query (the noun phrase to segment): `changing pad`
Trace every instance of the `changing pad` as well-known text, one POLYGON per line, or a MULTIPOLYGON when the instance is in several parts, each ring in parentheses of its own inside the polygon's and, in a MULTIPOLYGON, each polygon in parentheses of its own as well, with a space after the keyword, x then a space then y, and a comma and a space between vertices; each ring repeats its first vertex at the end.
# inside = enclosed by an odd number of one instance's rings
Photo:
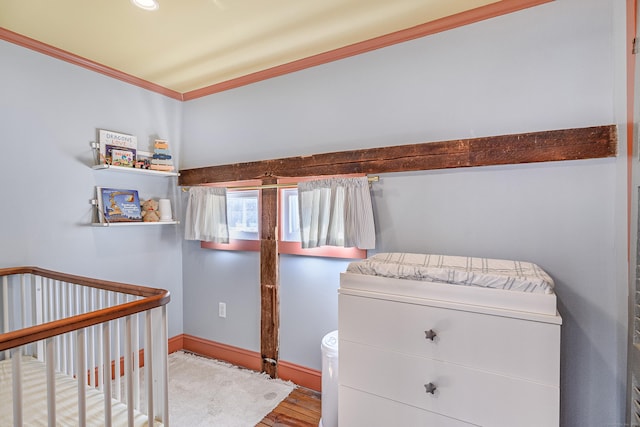
POLYGON ((554 283, 551 277, 537 265, 529 262, 470 257, 425 254, 403 253, 379 253, 364 260, 350 263, 346 272, 351 273, 449 284, 547 294, 553 294, 554 283))

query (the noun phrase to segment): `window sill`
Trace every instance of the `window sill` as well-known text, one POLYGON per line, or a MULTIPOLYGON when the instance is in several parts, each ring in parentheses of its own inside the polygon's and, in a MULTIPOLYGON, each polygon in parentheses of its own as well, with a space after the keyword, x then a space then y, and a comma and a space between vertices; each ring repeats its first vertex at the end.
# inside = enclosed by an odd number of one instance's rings
POLYGON ((230 243, 217 243, 205 241, 201 241, 201 248, 206 249, 224 250, 231 251, 260 251, 260 240, 231 240, 230 243))
MULTIPOLYGON (((365 259, 367 255, 367 250, 356 248, 346 248, 327 246, 316 248, 302 249, 299 242, 294 242, 278 241, 278 250, 279 254, 284 254, 304 256, 337 258, 348 259, 365 259)), ((201 248, 208 249, 234 251, 253 251, 258 252, 260 249, 260 240, 233 240, 227 244, 202 241, 201 248)))

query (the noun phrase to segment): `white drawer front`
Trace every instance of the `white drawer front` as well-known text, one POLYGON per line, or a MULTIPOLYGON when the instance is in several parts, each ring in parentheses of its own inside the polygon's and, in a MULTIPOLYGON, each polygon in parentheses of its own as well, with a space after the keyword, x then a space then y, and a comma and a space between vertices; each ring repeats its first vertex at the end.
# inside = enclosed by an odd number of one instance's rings
POLYGON ((397 351, 502 374, 514 376, 551 385, 559 385, 560 331, 559 325, 498 316, 362 297, 340 294, 339 299, 339 338, 397 351), (433 340, 426 337, 429 330, 434 334, 433 340))
POLYGON ((548 427, 557 426, 559 421, 559 388, 531 382, 502 375, 498 375, 461 366, 399 353, 340 339, 339 355, 340 372, 339 381, 341 387, 350 387, 470 423, 494 427, 548 427), (431 383, 435 388, 432 394, 427 392, 426 385, 431 383))
POLYGON ((474 425, 400 403, 346 387, 340 387, 339 392, 339 425, 351 427, 385 427, 400 426, 405 427, 422 426, 445 427, 469 427, 474 425))

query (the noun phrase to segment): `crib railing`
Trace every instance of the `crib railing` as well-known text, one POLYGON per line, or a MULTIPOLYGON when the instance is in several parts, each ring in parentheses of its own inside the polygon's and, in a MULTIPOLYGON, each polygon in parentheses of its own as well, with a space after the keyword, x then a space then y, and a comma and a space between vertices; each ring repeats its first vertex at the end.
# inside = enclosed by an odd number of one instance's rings
POLYGON ((61 373, 77 379, 78 393, 78 426, 86 423, 86 390, 93 387, 104 394, 104 425, 111 426, 111 399, 126 403, 128 425, 133 425, 134 411, 146 413, 151 425, 154 420, 168 426, 167 357, 167 320, 166 305, 170 299, 169 291, 66 274, 34 267, 0 268, 2 313, 0 321, 0 359, 12 359, 12 389, 13 425, 22 425, 23 413, 22 400, 21 357, 32 356, 45 363, 46 370, 48 426, 56 426, 55 376, 61 373), (144 366, 144 388, 141 399, 139 366, 144 366))

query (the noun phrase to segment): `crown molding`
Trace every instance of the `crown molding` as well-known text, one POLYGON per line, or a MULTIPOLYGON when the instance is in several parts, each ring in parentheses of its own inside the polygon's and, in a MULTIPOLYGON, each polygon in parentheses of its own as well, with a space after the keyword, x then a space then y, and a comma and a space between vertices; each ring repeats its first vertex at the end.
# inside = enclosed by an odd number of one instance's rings
POLYGON ((107 76, 174 99, 182 101, 184 96, 181 93, 153 83, 82 57, 69 52, 25 36, 0 27, 0 39, 10 42, 15 44, 87 69, 107 76))

